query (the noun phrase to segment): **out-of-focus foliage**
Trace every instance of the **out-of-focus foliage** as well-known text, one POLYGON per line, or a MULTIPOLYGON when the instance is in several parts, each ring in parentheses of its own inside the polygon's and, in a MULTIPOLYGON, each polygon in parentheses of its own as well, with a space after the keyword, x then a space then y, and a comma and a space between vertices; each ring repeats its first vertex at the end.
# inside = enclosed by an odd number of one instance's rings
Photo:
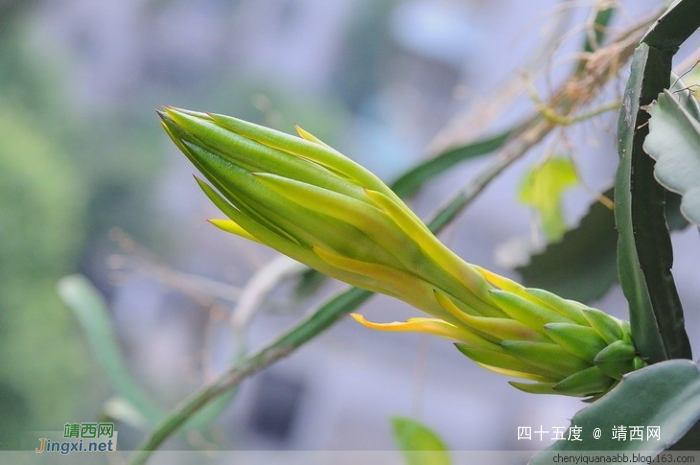
POLYGON ((155 424, 162 415, 157 407, 131 376, 126 366, 109 317, 107 305, 103 297, 85 277, 78 275, 69 275, 60 280, 57 287, 58 293, 65 304, 70 307, 81 325, 89 340, 91 354, 97 361, 103 371, 103 376, 111 381, 122 404, 131 415, 129 419, 132 424, 138 427, 155 424))
POLYGON ((0 116, 0 209, 3 213, 0 225, 0 278, 3 290, 0 294, 0 309, 3 323, 0 327, 0 356, 4 361, 0 366, 0 403, 2 410, 0 417, 0 449, 16 446, 16 437, 5 436, 21 430, 39 429, 50 424, 60 424, 70 417, 83 398, 74 394, 82 390, 90 364, 82 349, 73 318, 57 297, 54 290, 56 280, 75 266, 83 236, 85 203, 75 171, 68 162, 68 158, 33 122, 20 108, 4 99, 0 99, 3 110, 0 116))
POLYGON ((347 33, 348 38, 345 42, 348 46, 344 54, 345 59, 338 71, 337 76, 340 93, 353 110, 367 110, 368 100, 368 90, 377 90, 382 81, 382 77, 378 72, 384 68, 378 65, 395 51, 390 45, 391 41, 387 40, 389 27, 390 12, 397 2, 393 0, 383 0, 375 2, 368 3, 369 7, 364 9, 361 17, 356 18, 347 33))
POLYGON ((147 126, 137 120, 133 124, 130 137, 96 129, 86 130, 88 122, 71 102, 67 86, 71 70, 45 50, 35 46, 29 32, 27 18, 35 1, 1 6, 5 28, 0 35, 0 108, 0 238, 0 278, 2 285, 0 296, 0 358, 5 361, 0 366, 0 450, 19 448, 19 432, 56 429, 68 420, 94 417, 97 408, 91 396, 101 379, 94 375, 93 360, 86 348, 74 318, 57 296, 55 288, 58 279, 86 264, 86 243, 104 240, 107 230, 116 224, 129 225, 137 236, 147 237, 146 231, 158 232, 154 224, 143 226, 149 204, 141 199, 157 166, 157 157, 143 157, 143 153, 153 152, 154 143, 145 135, 147 126))
POLYGON ((547 160, 544 164, 533 167, 526 175, 521 184, 519 191, 519 200, 533 208, 537 214, 543 231, 549 241, 559 241, 566 230, 566 221, 562 206, 562 197, 564 192, 577 184, 578 178, 575 168, 570 158, 562 157, 555 157, 547 160))
POLYGON ((409 418, 401 417, 393 417, 391 421, 395 438, 400 448, 404 453, 404 457, 408 465, 451 465, 451 461, 445 445, 441 438, 431 429, 418 421, 409 418))

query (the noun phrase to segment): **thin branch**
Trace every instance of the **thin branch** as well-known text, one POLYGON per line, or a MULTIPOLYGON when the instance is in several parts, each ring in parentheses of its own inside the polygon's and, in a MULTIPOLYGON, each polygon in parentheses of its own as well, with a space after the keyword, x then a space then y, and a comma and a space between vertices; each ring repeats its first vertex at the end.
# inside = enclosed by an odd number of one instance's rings
POLYGON ((289 354, 302 345, 327 329, 351 310, 368 300, 374 294, 357 288, 350 288, 335 296, 310 316, 293 327, 269 345, 241 360, 215 380, 198 391, 184 401, 174 412, 157 424, 149 437, 138 447, 131 460, 132 465, 145 464, 152 452, 156 449, 169 437, 185 424, 197 411, 238 385, 243 380, 289 354))

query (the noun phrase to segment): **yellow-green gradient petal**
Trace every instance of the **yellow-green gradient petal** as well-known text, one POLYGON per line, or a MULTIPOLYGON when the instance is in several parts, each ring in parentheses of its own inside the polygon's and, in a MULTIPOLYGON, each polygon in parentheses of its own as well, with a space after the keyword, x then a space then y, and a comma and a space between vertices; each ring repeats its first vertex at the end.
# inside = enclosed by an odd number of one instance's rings
POLYGON ((417 332, 429 334, 453 340, 461 341, 467 343, 473 342, 473 335, 442 320, 429 318, 411 318, 403 322, 377 323, 367 321, 361 314, 351 313, 350 316, 364 326, 375 330, 393 332, 417 332))
POLYGON ((413 238, 416 243, 424 252, 427 257, 437 264, 462 286, 466 288, 483 303, 469 302, 470 306, 485 314, 492 316, 503 316, 502 312, 490 305, 488 293, 488 285, 485 279, 468 264, 441 243, 415 215, 403 205, 399 205, 383 194, 372 190, 367 190, 367 195, 373 199, 376 203, 408 236, 413 238))
POLYGON ((504 312, 511 318, 518 321, 526 326, 539 333, 545 334, 544 325, 554 322, 561 323, 573 323, 573 321, 550 309, 550 308, 520 297, 515 294, 501 290, 491 289, 490 294, 492 299, 499 307, 504 312))
POLYGON ((480 366, 486 369, 495 373, 509 377, 519 378, 532 381, 536 381, 540 383, 551 383, 556 381, 549 378, 525 372, 515 371, 487 365, 482 363, 475 362, 480 366))
POLYGON ((277 131, 232 117, 218 114, 207 115, 214 120, 220 126, 264 145, 319 164, 354 181, 359 185, 389 193, 390 189, 375 175, 339 152, 324 145, 277 131))
MULTIPOLYGON (((508 354, 499 346, 492 348, 488 348, 476 347, 465 344, 456 343, 455 346, 461 353, 477 363, 486 367, 492 371, 500 373, 507 371, 509 376, 516 372, 545 378, 549 381, 557 381, 561 380, 562 376, 556 372, 536 366, 518 359, 508 354)), ((517 375, 519 378, 524 376, 517 375)))
POLYGON ((583 317, 582 309, 587 307, 579 303, 565 299, 543 290, 527 288, 516 282, 473 264, 473 268, 478 272, 492 285, 502 290, 516 295, 534 304, 546 307, 575 322, 582 325, 588 325, 584 316, 583 317))
POLYGON ((510 385, 524 392, 532 394, 560 394, 553 389, 554 383, 524 383, 509 381, 510 385))
POLYGON ((499 343, 503 340, 517 340, 548 341, 548 339, 530 328, 515 320, 506 318, 474 316, 463 311, 455 304, 451 298, 439 291, 435 289, 435 298, 442 308, 457 318, 465 325, 471 329, 479 332, 487 339, 499 343))
POLYGON ((407 272, 380 264, 352 259, 318 247, 312 247, 313 252, 322 260, 333 268, 355 275, 361 280, 373 282, 373 288, 382 288, 383 293, 397 297, 418 308, 432 315, 445 320, 454 320, 454 318, 443 310, 432 297, 432 287, 420 278, 407 272))
POLYGON ((295 124, 295 129, 299 135, 299 136, 308 141, 313 142, 326 147, 333 150, 330 146, 312 134, 295 124))
POLYGON ((238 224, 232 220, 228 219, 209 219, 208 221, 213 225, 218 228, 226 232, 234 234, 247 239, 258 243, 263 244, 262 242, 249 233, 238 224))

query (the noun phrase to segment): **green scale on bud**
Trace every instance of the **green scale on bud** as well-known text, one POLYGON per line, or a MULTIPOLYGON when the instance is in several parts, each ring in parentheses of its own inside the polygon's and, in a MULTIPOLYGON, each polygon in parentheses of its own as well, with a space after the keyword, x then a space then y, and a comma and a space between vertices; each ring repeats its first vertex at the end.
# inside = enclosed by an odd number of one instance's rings
POLYGON ((645 365, 633 345, 628 324, 602 312, 538 289, 530 289, 462 260, 435 237, 420 219, 378 177, 298 127, 299 138, 226 116, 168 108, 158 113, 169 136, 211 184, 196 179, 202 190, 229 219, 209 220, 221 229, 271 247, 323 273, 358 287, 396 297, 433 316, 385 324, 370 323, 358 314, 351 315, 367 327, 388 331, 419 331, 455 340, 460 352, 490 370, 530 382, 510 382, 515 387, 530 393, 549 393, 594 398, 606 393, 627 373, 645 365))

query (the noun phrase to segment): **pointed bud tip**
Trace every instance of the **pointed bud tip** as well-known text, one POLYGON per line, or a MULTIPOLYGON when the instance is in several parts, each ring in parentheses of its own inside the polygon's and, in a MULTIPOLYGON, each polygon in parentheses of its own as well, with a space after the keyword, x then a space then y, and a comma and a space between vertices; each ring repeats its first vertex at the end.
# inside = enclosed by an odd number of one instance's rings
POLYGON ((172 123, 174 122, 172 116, 173 111, 173 107, 169 106, 164 106, 159 109, 155 110, 160 119, 161 119, 161 123, 172 123))
POLYGON ((191 112, 190 114, 194 115, 198 115, 201 117, 205 117, 214 122, 217 124, 221 124, 221 119, 226 118, 229 120, 243 121, 236 118, 230 117, 225 117, 222 115, 218 113, 210 112, 200 112, 202 113, 191 112))
POLYGON ((200 188, 205 189, 205 186, 208 187, 210 186, 202 179, 195 174, 192 174, 192 175, 196 182, 200 187, 200 188))
POLYGON ((156 110, 156 112, 162 115, 164 114, 166 115, 170 113, 171 112, 176 112, 180 110, 180 109, 171 105, 163 105, 161 108, 156 110))
POLYGON ((310 134, 300 126, 299 125, 295 123, 293 126, 298 135, 302 138, 307 140, 310 136, 310 134))

